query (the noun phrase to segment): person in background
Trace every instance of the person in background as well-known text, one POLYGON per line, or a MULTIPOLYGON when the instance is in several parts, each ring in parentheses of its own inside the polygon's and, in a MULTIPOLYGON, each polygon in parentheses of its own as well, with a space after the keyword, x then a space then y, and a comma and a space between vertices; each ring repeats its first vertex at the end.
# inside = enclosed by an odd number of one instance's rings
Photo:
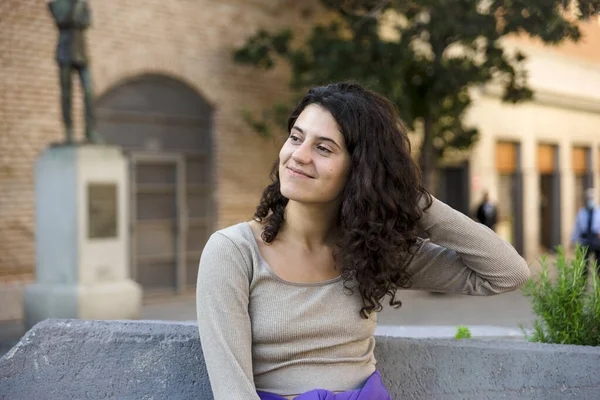
POLYGON ((497 209, 495 205, 490 201, 488 192, 485 192, 482 201, 477 210, 476 216, 478 221, 484 225, 495 231, 495 227, 497 222, 497 209))
POLYGON ((584 200, 585 198, 585 205, 580 208, 576 216, 571 242, 572 246, 579 244, 583 246, 587 246, 587 255, 588 265, 593 253, 596 263, 596 270, 600 276, 600 209, 596 203, 594 188, 589 188, 585 190, 584 200))

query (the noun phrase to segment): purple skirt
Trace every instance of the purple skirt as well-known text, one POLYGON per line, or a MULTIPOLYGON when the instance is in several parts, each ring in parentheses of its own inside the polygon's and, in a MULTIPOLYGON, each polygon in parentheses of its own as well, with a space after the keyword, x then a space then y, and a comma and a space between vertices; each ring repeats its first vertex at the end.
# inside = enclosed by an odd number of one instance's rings
MULTIPOLYGON (((309 391, 295 397, 294 400, 392 400, 389 394, 383 384, 379 371, 375 371, 368 379, 362 389, 353 390, 340 393, 334 393, 330 391, 322 389, 317 389, 309 391)), ((257 391, 258 394, 261 400, 286 400, 283 397, 272 393, 257 391)))

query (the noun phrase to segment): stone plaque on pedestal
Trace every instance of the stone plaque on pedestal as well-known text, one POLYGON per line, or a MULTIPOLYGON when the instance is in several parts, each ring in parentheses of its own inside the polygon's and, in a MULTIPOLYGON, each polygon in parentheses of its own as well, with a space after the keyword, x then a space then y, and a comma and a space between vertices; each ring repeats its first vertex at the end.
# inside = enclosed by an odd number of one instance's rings
POLYGON ((36 282, 26 287, 24 294, 25 323, 28 328, 45 318, 118 319, 138 319, 141 303, 141 287, 129 278, 129 240, 127 207, 128 179, 126 161, 119 147, 103 145, 81 145, 76 146, 55 146, 46 149, 37 160, 35 174, 36 214, 36 282))
POLYGON ((117 183, 88 183, 88 239, 103 238, 113 238, 117 236, 118 213, 117 183))

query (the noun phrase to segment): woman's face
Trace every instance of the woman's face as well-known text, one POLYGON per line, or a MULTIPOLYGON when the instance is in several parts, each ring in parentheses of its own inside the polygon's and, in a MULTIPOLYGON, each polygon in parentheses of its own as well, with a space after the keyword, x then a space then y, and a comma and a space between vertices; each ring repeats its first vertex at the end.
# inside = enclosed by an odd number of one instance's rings
POLYGON ((329 111, 319 105, 311 104, 304 109, 297 119, 279 155, 280 162, 279 167, 281 194, 290 200, 302 203, 329 203, 335 200, 341 193, 346 183, 350 167, 350 155, 346 148, 345 141, 336 121, 329 111))

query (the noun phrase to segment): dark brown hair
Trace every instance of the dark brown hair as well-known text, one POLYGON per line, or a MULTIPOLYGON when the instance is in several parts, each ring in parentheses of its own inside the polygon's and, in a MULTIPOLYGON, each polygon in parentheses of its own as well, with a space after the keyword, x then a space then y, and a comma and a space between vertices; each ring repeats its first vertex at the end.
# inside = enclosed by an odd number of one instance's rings
MULTIPOLYGON (((328 110, 336 120, 351 158, 351 167, 347 183, 342 193, 342 200, 338 218, 340 237, 334 257, 337 266, 340 270, 346 288, 352 292, 351 283, 356 282, 363 301, 361 316, 366 319, 370 313, 382 309, 381 302, 386 295, 390 295, 390 305, 398 307, 402 304, 396 297, 397 289, 410 287, 410 274, 407 268, 407 262, 417 246, 416 222, 423 216, 423 209, 431 205, 431 197, 420 183, 420 172, 411 156, 409 139, 394 104, 386 98, 353 82, 344 82, 310 89, 291 114, 288 121, 288 133, 302 111, 310 104, 317 104, 328 110)), ((268 243, 274 241, 285 218, 285 210, 288 200, 281 193, 277 159, 271 173, 272 183, 265 188, 254 218, 263 224, 262 240, 268 243)))

